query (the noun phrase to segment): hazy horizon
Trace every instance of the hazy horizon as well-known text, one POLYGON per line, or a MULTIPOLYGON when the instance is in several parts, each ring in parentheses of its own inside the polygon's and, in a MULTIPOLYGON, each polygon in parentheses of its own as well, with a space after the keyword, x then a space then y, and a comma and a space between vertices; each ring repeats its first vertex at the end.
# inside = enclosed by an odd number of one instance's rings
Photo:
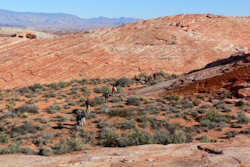
POLYGON ((219 1, 211 0, 208 2, 198 2, 194 0, 187 1, 183 0, 169 1, 171 0, 157 0, 151 1, 143 0, 112 0, 102 1, 98 0, 86 1, 84 2, 80 0, 69 1, 67 0, 39 0, 35 1, 27 0, 23 0, 20 4, 20 0, 9 0, 7 1, 1 2, 1 6, 0 9, 21 12, 44 13, 62 13, 75 15, 82 18, 106 17, 111 18, 115 18, 126 17, 146 19, 168 16, 179 14, 205 14, 209 13, 213 14, 229 16, 250 16, 250 12, 249 8, 250 4, 250 1, 242 0, 234 1, 236 0, 221 0, 219 1))

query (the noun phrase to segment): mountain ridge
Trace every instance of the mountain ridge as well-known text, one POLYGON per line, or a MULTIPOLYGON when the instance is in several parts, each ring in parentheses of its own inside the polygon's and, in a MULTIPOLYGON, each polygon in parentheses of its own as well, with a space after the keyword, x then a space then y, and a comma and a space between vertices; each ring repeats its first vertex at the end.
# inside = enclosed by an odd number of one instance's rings
POLYGON ((81 18, 77 16, 72 14, 60 13, 45 13, 23 12, 18 12, 0 9, 0 26, 22 27, 29 28, 33 28, 37 30, 43 30, 41 31, 52 30, 74 30, 78 31, 81 30, 85 30, 101 28, 105 28, 122 25, 139 21, 142 19, 132 18, 127 17, 115 18, 100 17, 85 19, 87 18, 81 18))

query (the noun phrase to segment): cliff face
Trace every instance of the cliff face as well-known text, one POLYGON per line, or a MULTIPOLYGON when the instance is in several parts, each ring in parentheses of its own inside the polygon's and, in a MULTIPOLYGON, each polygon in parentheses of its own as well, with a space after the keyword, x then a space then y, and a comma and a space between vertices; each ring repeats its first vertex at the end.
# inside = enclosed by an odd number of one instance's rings
POLYGON ((113 77, 118 78, 124 76, 131 77, 142 72, 150 73, 162 70, 169 73, 181 73, 204 67, 208 63, 218 59, 225 58, 234 53, 239 52, 248 52, 250 45, 249 41, 250 37, 250 18, 238 17, 227 17, 212 15, 179 15, 177 16, 167 17, 144 21, 114 28, 83 32, 54 39, 38 40, 31 40, 0 37, 0 86, 5 89, 9 88, 26 86, 36 83, 49 83, 64 80, 78 79, 83 77, 90 78, 102 78, 113 77))

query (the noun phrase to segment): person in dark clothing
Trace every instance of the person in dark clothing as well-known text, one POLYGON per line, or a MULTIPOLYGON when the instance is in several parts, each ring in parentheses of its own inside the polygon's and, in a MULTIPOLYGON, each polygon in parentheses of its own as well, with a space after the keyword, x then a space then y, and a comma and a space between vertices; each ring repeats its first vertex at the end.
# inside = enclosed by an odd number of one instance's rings
POLYGON ((86 108, 86 112, 89 113, 91 112, 91 99, 87 98, 86 102, 85 100, 86 108))
POLYGON ((85 111, 83 109, 81 112, 77 114, 76 121, 77 121, 77 125, 82 127, 82 126, 86 124, 86 118, 87 116, 85 111))
POLYGON ((158 76, 157 77, 157 73, 155 73, 153 74, 154 80, 156 80, 158 76))
POLYGON ((104 93, 105 100, 105 104, 107 104, 108 103, 109 93, 108 91, 104 93))

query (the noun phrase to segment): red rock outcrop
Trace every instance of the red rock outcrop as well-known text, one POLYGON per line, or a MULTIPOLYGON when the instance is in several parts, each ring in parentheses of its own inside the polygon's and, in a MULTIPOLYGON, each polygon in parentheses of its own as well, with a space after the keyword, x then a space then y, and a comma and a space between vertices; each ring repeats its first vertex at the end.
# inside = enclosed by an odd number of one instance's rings
POLYGON ((190 71, 204 66, 208 63, 221 58, 225 58, 236 52, 247 52, 250 48, 250 17, 228 17, 212 15, 176 15, 178 16, 167 17, 144 21, 114 28, 102 29, 71 35, 49 40, 32 40, 4 38, 0 38, 0 86, 2 89, 25 86, 37 83, 49 83, 64 80, 79 79, 84 77, 89 78, 99 78, 128 76, 130 77, 142 72, 150 73, 162 70, 169 73, 181 73, 190 71))
POLYGON ((207 93, 211 92, 215 92, 221 89, 221 88, 229 90, 234 93, 235 96, 244 97, 249 97, 250 79, 250 54, 245 54, 241 55, 233 56, 225 59, 218 60, 205 66, 203 69, 195 70, 182 76, 177 79, 164 82, 157 84, 153 86, 134 91, 139 95, 168 94, 187 94, 207 92, 207 93))

